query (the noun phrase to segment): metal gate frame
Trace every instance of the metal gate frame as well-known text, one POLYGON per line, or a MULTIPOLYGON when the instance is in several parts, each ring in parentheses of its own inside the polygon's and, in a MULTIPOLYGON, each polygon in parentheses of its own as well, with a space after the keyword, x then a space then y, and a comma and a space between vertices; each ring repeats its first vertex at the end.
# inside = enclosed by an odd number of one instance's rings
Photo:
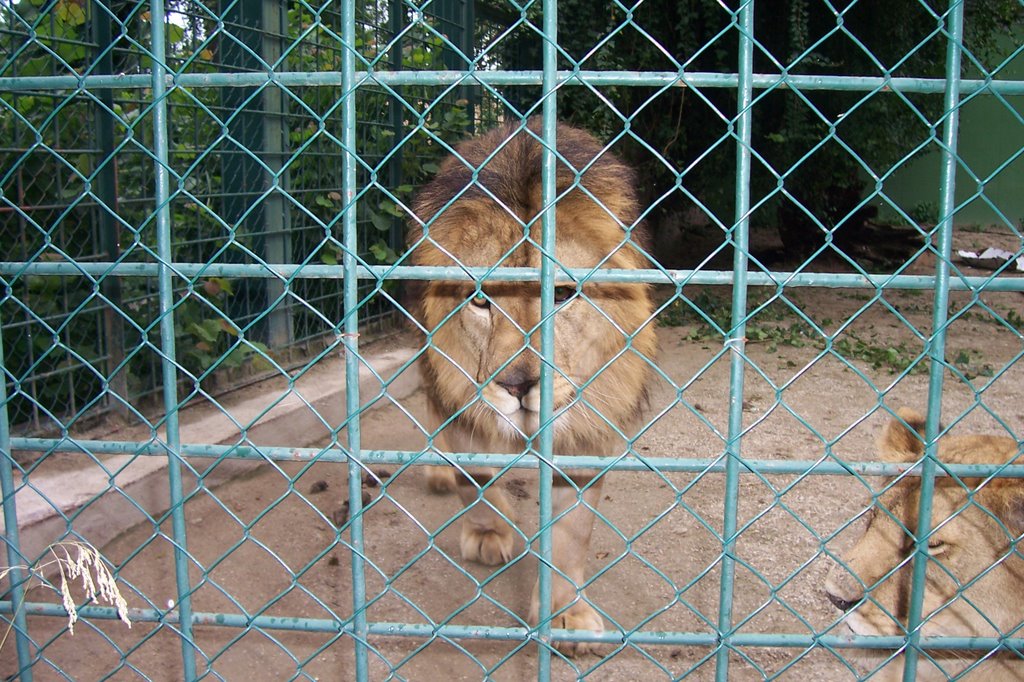
MULTIPOLYGON (((931 504, 935 477, 946 474, 1024 478, 1024 466, 941 465, 936 462, 950 291, 1024 291, 1024 278, 950 277, 959 106, 966 95, 1024 95, 1024 81, 960 79, 964 13, 963 0, 951 0, 946 18, 947 52, 945 79, 807 76, 754 73, 753 0, 744 3, 733 17, 741 48, 736 73, 604 72, 557 69, 557 0, 543 0, 543 71, 483 71, 394 72, 358 70, 352 49, 345 51, 341 72, 174 74, 165 64, 164 3, 151 2, 153 69, 152 75, 0 78, 0 91, 46 89, 97 92, 128 85, 152 90, 158 263, 5 262, 0 264, 2 276, 156 277, 159 283, 161 310, 160 328, 167 441, 151 443, 12 437, 7 417, 5 387, 0 383, 0 480, 7 523, 7 557, 11 566, 23 563, 17 534, 13 450, 141 454, 168 458, 178 595, 173 611, 135 610, 132 619, 173 624, 181 634, 185 679, 197 677, 191 629, 198 624, 343 633, 355 639, 356 679, 368 679, 368 637, 373 636, 531 641, 539 646, 538 680, 550 679, 552 641, 570 640, 715 647, 717 680, 728 680, 730 651, 735 647, 906 648, 905 680, 913 680, 919 651, 930 648, 1024 649, 1022 638, 921 638, 919 634, 931 504), (543 360, 541 424, 551 422, 554 288, 559 281, 644 282, 675 285, 678 294, 685 284, 732 286, 732 324, 724 344, 731 352, 730 395, 743 395, 745 324, 749 317, 747 293, 750 286, 862 288, 878 293, 888 289, 914 289, 933 293, 934 314, 926 345, 930 365, 925 458, 914 473, 923 479, 908 636, 883 638, 735 633, 732 620, 738 483, 742 473, 828 475, 903 473, 904 467, 876 462, 852 465, 812 460, 764 461, 742 457, 742 404, 731 400, 725 456, 711 460, 562 457, 553 452, 552 428, 544 428, 536 445, 537 458, 459 453, 444 456, 397 451, 367 451, 361 447, 359 381, 347 383, 348 446, 302 453, 320 461, 352 462, 348 480, 351 505, 352 615, 348 621, 234 616, 193 611, 185 551, 187 546, 182 487, 182 457, 294 460, 295 449, 182 445, 177 410, 172 274, 277 279, 287 283, 297 279, 343 278, 346 315, 340 328, 349 378, 359 376, 360 283, 407 279, 540 280, 542 301, 541 346, 543 360), (357 185, 355 91, 368 85, 390 90, 405 85, 476 86, 530 85, 542 87, 543 157, 544 251, 554 253, 555 145, 556 97, 560 88, 584 85, 733 88, 739 97, 732 135, 736 144, 735 221, 728 231, 735 250, 731 272, 650 269, 642 271, 556 272, 552 257, 540 269, 365 266, 357 262, 356 205, 361 195, 357 185), (591 636, 550 629, 550 606, 542 606, 541 625, 535 629, 445 625, 436 627, 367 621, 360 490, 362 469, 375 464, 440 464, 448 460, 466 464, 540 469, 541 605, 549 605, 551 492, 553 469, 639 470, 654 466, 664 472, 724 471, 723 538, 718 632, 612 632, 591 636), (752 108, 761 93, 792 86, 800 89, 943 94, 944 105, 936 271, 933 276, 750 272, 748 268, 752 108), (345 123, 343 206, 344 261, 340 266, 174 263, 170 249, 167 95, 172 89, 199 86, 239 87, 336 85, 340 81, 346 94, 340 110, 345 123)), ((66 616, 61 606, 24 602, 24 571, 10 573, 9 598, 0 603, 0 613, 12 614, 22 680, 33 679, 27 615, 66 616)), ((343 2, 342 43, 354 45, 354 8, 343 2)), ((82 618, 116 618, 114 609, 90 605, 81 611, 82 618)))

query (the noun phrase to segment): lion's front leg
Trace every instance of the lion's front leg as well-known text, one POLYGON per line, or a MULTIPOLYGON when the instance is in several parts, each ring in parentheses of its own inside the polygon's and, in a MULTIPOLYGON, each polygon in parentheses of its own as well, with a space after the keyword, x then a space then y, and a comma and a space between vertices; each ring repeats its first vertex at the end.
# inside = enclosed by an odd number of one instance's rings
MULTIPOLYGON (((496 469, 463 470, 453 466, 428 466, 426 473, 428 487, 434 492, 441 493, 456 490, 465 508, 462 515, 460 547, 463 559, 489 565, 500 565, 510 562, 513 556, 515 532, 513 526, 515 519, 512 505, 507 495, 495 477, 496 469)), ((448 429, 435 435, 435 445, 448 452, 474 452, 482 446, 457 429, 448 429)), ((441 420, 435 410, 430 410, 429 415, 436 432, 441 420)))
POLYGON ((495 469, 458 475, 458 493, 465 507, 462 519, 461 540, 461 553, 464 560, 474 561, 487 565, 498 565, 510 562, 513 555, 515 532, 512 525, 515 521, 513 509, 508 496, 494 477, 495 469))
MULTIPOLYGON (((556 482, 552 490, 552 517, 558 519, 552 529, 552 600, 553 628, 590 630, 604 632, 603 621, 600 615, 589 603, 581 586, 584 582, 594 517, 601 495, 603 477, 596 480, 581 494, 577 488, 587 484, 587 479, 577 477, 575 484, 570 484, 556 476, 556 482)), ((582 655, 594 650, 594 644, 585 642, 558 642, 555 648, 569 656, 582 655)), ((539 583, 535 586, 531 600, 530 623, 537 624, 539 616, 539 583)))
POLYGON ((453 466, 447 465, 433 465, 425 467, 425 474, 428 489, 432 492, 438 494, 445 494, 453 492, 457 490, 456 470, 453 466))

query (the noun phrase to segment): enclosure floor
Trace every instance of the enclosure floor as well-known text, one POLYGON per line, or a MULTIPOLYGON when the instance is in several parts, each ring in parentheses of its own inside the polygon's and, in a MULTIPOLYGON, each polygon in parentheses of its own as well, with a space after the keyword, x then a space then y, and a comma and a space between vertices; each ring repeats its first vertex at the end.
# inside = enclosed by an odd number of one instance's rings
MULTIPOLYGON (((352 614, 350 552, 336 543, 332 517, 348 499, 345 464, 271 465, 215 489, 199 491, 186 506, 190 556, 207 574, 192 570, 196 611, 331 619, 352 614)), ((711 633, 718 620, 723 474, 614 473, 606 486, 589 559, 589 575, 600 573, 586 594, 602 610, 607 629, 711 633)), ((427 493, 421 468, 374 470, 387 484, 365 488, 370 500, 364 519, 369 621, 517 626, 528 610, 537 561, 524 555, 500 570, 460 562, 456 499, 427 493)), ((832 559, 851 545, 860 527, 856 520, 882 481, 873 477, 776 475, 761 477, 747 473, 740 479, 738 559, 733 621, 745 633, 846 634, 822 587, 832 559)), ((874 441, 885 418, 875 407, 926 404, 927 373, 899 374, 856 358, 857 373, 812 343, 785 336, 747 343, 744 456, 762 459, 818 459, 828 443, 833 455, 854 461, 873 458, 874 441)), ((727 429, 729 356, 694 323, 659 329, 661 377, 653 382, 649 415, 661 415, 638 443, 639 456, 712 457, 720 454, 727 429)), ((229 680, 288 679, 298 667, 314 679, 349 679, 353 673, 352 640, 323 634, 271 631, 241 633, 225 627, 196 627, 200 664, 229 680)), ((943 415, 959 415, 979 401, 1018 430, 1024 423, 1024 366, 1020 336, 986 316, 980 313, 953 325, 947 355, 963 359, 971 379, 946 378, 943 415), (1010 366, 992 382, 986 366, 998 372, 1010 366)), ((370 679, 449 680, 522 680, 536 677, 536 647, 485 641, 424 641, 383 636, 371 638, 370 679)), ((138 622, 130 631, 115 621, 79 622, 74 637, 61 636, 44 649, 45 659, 77 679, 97 679, 118 667, 121 647, 130 665, 156 681, 180 678, 180 647, 172 630, 138 622)), ((553 662, 553 679, 665 680, 691 673, 695 681, 714 678, 713 648, 652 646, 620 650, 608 645, 597 655, 553 662)), ((127 561, 120 578, 130 607, 163 606, 175 596, 168 526, 139 525, 102 549, 114 564, 127 561)), ((783 679, 852 680, 855 673, 832 652, 750 647, 732 654, 729 680, 783 679)), ((363 421, 364 448, 419 450, 425 439, 414 419, 423 415, 423 396, 417 392, 401 406, 368 412, 363 421)), ((866 304, 864 293, 805 289, 790 295, 811 318, 832 329, 866 304)), ((915 341, 888 307, 874 304, 851 327, 859 337, 881 348, 915 341)), ((532 472, 510 471, 502 480, 512 493, 524 535, 537 528, 536 477, 532 472)), ((930 297, 909 292, 886 292, 885 299, 922 330, 930 317, 930 297)), ((958 433, 1000 430, 985 410, 975 410, 956 427, 958 433)), ((64 625, 60 619, 31 618, 32 638, 45 642, 64 625)), ((1020 294, 993 294, 984 300, 994 311, 1021 310, 1020 294)), ((137 674, 125 666, 110 679, 138 679, 137 674)), ((788 330, 795 317, 764 323, 788 330)), ((14 657, 3 656, 0 674, 9 674, 14 657)), ((954 293, 954 305, 965 305, 966 295, 954 293)), ((53 601, 38 589, 30 599, 53 601)), ((40 663, 36 679, 50 679, 40 663)))

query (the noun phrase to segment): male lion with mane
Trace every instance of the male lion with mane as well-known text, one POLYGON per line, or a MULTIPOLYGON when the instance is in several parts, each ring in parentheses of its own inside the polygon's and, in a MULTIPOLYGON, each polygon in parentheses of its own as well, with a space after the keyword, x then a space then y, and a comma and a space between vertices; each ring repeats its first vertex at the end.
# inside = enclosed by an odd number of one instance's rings
MULTIPOLYGON (((936 478, 923 608, 922 636, 975 637, 1021 637, 1024 622, 1024 479, 936 478)), ((830 602, 847 613, 843 620, 854 633, 862 635, 904 636, 911 591, 913 532, 917 528, 921 478, 905 477, 882 494, 863 535, 829 574, 825 587, 830 602)), ((966 679, 1024 680, 1024 653, 930 650, 921 655, 918 665, 918 680, 949 679, 972 667, 966 679)), ((942 438, 937 456, 942 463, 971 464, 999 464, 1020 460, 1021 446, 1014 438, 992 435, 967 435, 942 438)), ((923 454, 924 417, 905 407, 885 428, 878 444, 882 459, 891 462, 917 462, 923 454)), ((903 676, 903 656, 898 656, 872 679, 897 680, 903 676)))
MULTIPOLYGON (((446 452, 518 453, 536 448, 540 403, 540 284, 535 281, 430 281, 412 285, 411 309, 430 340, 421 364, 435 446, 446 452)), ((553 436, 556 455, 619 455, 626 451, 638 427, 656 347, 650 292, 644 284, 586 282, 556 287, 554 321, 553 436)), ((413 264, 421 266, 541 267, 541 145, 536 119, 525 126, 508 124, 460 144, 415 199, 409 240, 413 264)), ((635 269, 647 266, 633 171, 586 132, 560 124, 557 129, 556 268, 635 269)), ((603 479, 556 473, 553 494, 553 627, 603 631, 602 619, 580 590, 603 479)), ((431 467, 427 472, 429 486, 438 493, 457 489, 466 509, 461 527, 461 554, 466 559, 494 566, 512 560, 514 537, 512 506, 493 473, 459 472, 453 467, 431 467)), ((563 643, 559 649, 573 656, 590 650, 587 644, 563 643)), ((531 602, 531 622, 538 622, 539 600, 536 587, 531 602)))

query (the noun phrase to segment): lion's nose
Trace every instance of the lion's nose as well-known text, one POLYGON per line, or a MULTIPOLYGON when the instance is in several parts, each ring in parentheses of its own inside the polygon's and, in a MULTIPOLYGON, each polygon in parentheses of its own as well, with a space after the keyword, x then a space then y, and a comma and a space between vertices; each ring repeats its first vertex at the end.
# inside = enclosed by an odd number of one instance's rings
POLYGON ((839 609, 844 612, 847 612, 855 606, 857 602, 853 601, 849 601, 842 598, 827 591, 827 596, 830 602, 839 609))
POLYGON ((521 370, 513 370, 506 376, 496 382, 500 386, 506 390, 509 394, 518 399, 522 399, 539 381, 539 377, 532 376, 521 370))

